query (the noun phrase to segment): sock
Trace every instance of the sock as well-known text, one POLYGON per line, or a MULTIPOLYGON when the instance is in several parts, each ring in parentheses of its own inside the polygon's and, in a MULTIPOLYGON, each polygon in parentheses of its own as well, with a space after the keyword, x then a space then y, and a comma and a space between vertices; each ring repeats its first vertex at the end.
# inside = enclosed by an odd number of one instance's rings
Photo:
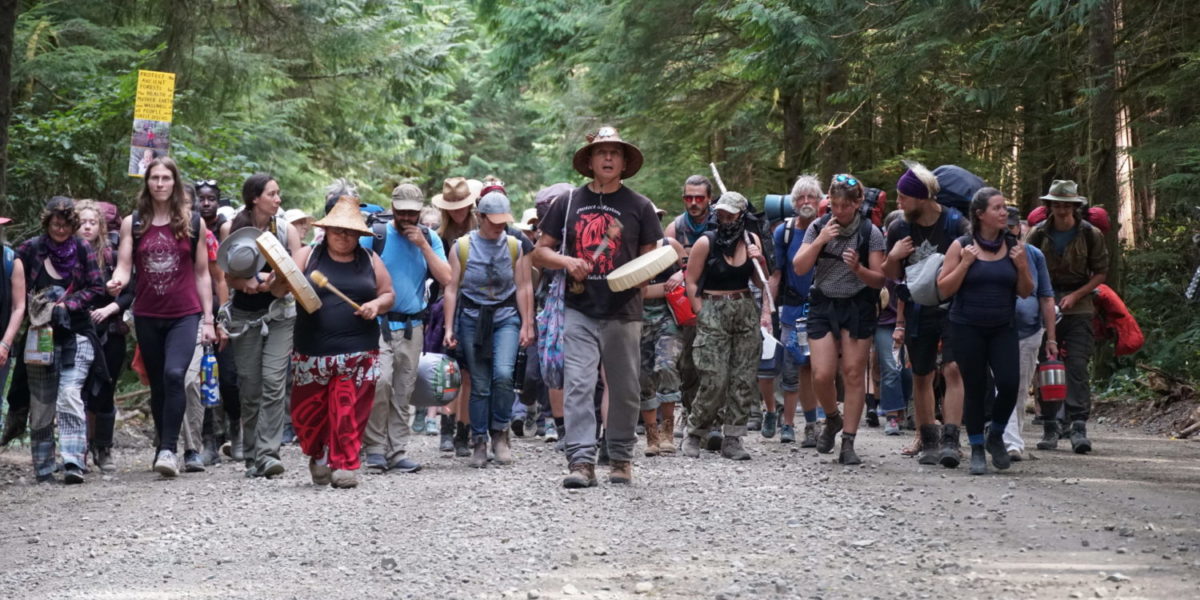
POLYGON ((818 406, 816 410, 816 412, 818 420, 825 419, 827 415, 826 416, 822 407, 818 406))
POLYGON ((969 434, 968 437, 970 445, 974 446, 979 445, 983 445, 985 442, 985 438, 983 434, 969 434))
POLYGON ((815 423, 817 420, 817 409, 811 410, 805 410, 803 414, 806 423, 815 423))
POLYGON ((565 434, 565 417, 553 417, 553 419, 556 429, 559 433, 560 436, 565 434))
POLYGON ((848 445, 852 446, 856 438, 856 434, 851 434, 843 432, 842 435, 842 440, 844 445, 848 444, 848 445))

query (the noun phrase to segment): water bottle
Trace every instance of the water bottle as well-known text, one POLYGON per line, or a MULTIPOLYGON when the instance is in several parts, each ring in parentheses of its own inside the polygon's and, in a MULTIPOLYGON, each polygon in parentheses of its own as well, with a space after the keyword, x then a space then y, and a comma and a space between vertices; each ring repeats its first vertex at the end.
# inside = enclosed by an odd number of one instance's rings
POLYGON ((202 404, 206 407, 215 407, 220 405, 219 372, 216 356, 211 345, 205 345, 201 364, 201 390, 202 404))
POLYGON ((810 351, 807 334, 807 306, 801 309, 800 316, 796 319, 795 323, 796 341, 801 358, 797 363, 801 365, 809 364, 810 351))

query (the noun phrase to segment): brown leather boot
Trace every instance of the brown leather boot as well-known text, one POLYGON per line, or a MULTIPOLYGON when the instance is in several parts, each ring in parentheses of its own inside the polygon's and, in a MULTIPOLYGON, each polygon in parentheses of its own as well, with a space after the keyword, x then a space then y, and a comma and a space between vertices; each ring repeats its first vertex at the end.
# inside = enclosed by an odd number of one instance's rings
POLYGON ((511 465, 513 460, 509 438, 509 429, 502 430, 504 431, 492 430, 490 432, 495 463, 501 465, 511 465))
POLYGON ((469 462, 469 466, 475 468, 484 468, 487 464, 487 436, 481 435, 471 435, 470 446, 472 451, 471 458, 469 462))
POLYGON ((668 420, 664 420, 660 425, 659 436, 659 451, 661 455, 675 454, 676 450, 674 442, 672 427, 672 422, 668 420))
POLYGON ((612 484, 631 484, 632 480, 632 461, 627 461, 611 460, 611 468, 608 481, 612 484))
POLYGON ((564 488, 575 489, 594 487, 598 484, 595 475, 595 468, 594 464, 581 462, 573 464, 569 467, 570 472, 564 479, 562 484, 564 488))
POLYGON ((659 428, 657 424, 652 421, 646 421, 645 429, 646 433, 646 445, 644 454, 648 457, 655 457, 659 455, 660 451, 659 428))

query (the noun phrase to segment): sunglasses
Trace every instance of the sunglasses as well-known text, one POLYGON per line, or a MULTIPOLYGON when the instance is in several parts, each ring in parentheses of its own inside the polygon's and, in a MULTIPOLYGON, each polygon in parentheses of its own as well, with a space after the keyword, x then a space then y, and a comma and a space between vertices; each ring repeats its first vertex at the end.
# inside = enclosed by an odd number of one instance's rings
POLYGON ((838 183, 846 184, 852 187, 857 187, 859 184, 858 180, 851 176, 846 174, 839 174, 834 177, 834 181, 838 183))
POLYGON ((701 203, 706 201, 709 199, 705 196, 693 195, 685 195, 681 197, 685 203, 701 203))

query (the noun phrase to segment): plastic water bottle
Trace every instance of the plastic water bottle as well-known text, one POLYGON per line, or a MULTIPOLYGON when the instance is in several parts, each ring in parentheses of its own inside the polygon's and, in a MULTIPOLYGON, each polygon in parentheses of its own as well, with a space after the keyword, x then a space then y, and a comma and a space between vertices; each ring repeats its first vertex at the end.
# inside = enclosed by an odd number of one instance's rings
POLYGON ((215 353, 210 345, 204 346, 204 354, 201 361, 201 390, 202 404, 206 407, 220 406, 219 376, 219 369, 215 353))
POLYGON ((800 356, 802 357, 798 363, 802 365, 809 363, 810 351, 807 334, 807 309, 802 309, 800 316, 795 320, 796 343, 800 350, 800 356))

